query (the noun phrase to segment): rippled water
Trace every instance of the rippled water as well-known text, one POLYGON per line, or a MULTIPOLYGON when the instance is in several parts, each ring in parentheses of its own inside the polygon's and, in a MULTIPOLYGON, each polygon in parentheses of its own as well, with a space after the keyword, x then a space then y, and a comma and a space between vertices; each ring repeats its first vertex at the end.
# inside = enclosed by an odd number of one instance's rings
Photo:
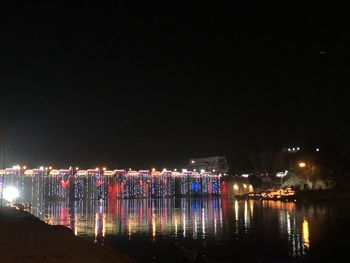
POLYGON ((338 240, 347 237, 345 227, 347 223, 341 213, 348 211, 346 206, 320 204, 316 205, 304 205, 293 202, 267 201, 240 201, 228 198, 188 199, 130 200, 116 200, 108 202, 85 202, 40 204, 32 209, 32 213, 50 224, 60 224, 71 228, 76 235, 92 240, 98 244, 110 246, 118 250, 126 252, 136 259, 143 262, 167 262, 190 261, 191 257, 196 258, 197 262, 248 262, 253 261, 262 262, 301 261, 311 259, 336 261, 346 256, 343 247, 346 241, 338 240))

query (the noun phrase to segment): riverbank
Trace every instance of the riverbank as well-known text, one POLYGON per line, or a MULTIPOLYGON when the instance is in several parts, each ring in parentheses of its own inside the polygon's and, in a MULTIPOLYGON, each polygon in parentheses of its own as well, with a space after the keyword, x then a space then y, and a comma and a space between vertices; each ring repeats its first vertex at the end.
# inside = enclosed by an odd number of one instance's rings
POLYGON ((45 262, 50 263, 63 262, 68 263, 72 262, 97 263, 122 263, 133 262, 129 257, 106 247, 100 247, 92 243, 77 237, 73 233, 70 229, 63 226, 52 226, 47 224, 25 211, 19 211, 13 208, 0 208, 0 254, 1 262, 5 262, 10 263, 14 262, 18 263, 25 262, 45 262))
POLYGON ((344 191, 337 191, 333 189, 328 190, 313 190, 297 191, 294 195, 286 196, 272 196, 274 197, 265 196, 263 197, 260 193, 252 195, 247 193, 248 194, 236 195, 235 198, 238 199, 245 199, 262 200, 285 201, 295 201, 303 203, 332 202, 340 202, 338 201, 346 202, 350 202, 350 192, 344 191))

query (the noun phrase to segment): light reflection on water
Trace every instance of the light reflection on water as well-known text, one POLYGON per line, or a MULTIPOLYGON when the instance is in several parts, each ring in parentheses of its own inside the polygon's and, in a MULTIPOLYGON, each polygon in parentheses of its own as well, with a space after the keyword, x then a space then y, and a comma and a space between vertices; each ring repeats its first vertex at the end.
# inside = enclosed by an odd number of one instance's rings
POLYGON ((327 210, 324 206, 316 208, 312 206, 306 208, 293 202, 265 201, 242 201, 218 198, 204 199, 187 199, 128 200, 116 200, 108 202, 75 202, 71 204, 63 202, 43 205, 41 215, 38 207, 33 207, 32 213, 48 223, 53 225, 60 224, 71 228, 76 235, 87 237, 101 244, 108 243, 106 236, 125 237, 130 240, 139 236, 146 237, 152 242, 163 236, 174 239, 210 240, 227 245, 233 240, 248 240, 253 244, 260 244, 271 247, 278 244, 278 249, 286 255, 296 257, 303 256, 312 246, 313 235, 311 229, 313 225, 320 227, 325 220, 327 210))

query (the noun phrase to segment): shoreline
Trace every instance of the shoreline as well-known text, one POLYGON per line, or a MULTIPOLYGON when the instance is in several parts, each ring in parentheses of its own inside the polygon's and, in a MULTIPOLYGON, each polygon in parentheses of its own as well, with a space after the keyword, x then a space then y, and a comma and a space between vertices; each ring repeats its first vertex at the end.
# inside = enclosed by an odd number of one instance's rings
POLYGON ((52 226, 47 224, 28 212, 15 209, 15 208, 4 207, 0 209, 0 258, 5 262, 11 263, 14 262, 47 262, 52 263, 60 262, 75 263, 80 261, 86 263, 96 263, 101 262, 108 263, 129 263, 134 262, 130 257, 107 247, 102 247, 76 236, 69 228, 59 225, 52 226))
POLYGON ((257 201, 261 200, 274 201, 293 202, 297 202, 307 204, 325 202, 337 202, 341 201, 346 202, 350 202, 350 192, 339 192, 332 190, 309 190, 307 191, 298 191, 295 195, 282 197, 280 198, 275 197, 271 198, 267 197, 251 197, 247 194, 237 195, 234 197, 239 200, 257 200, 257 201))

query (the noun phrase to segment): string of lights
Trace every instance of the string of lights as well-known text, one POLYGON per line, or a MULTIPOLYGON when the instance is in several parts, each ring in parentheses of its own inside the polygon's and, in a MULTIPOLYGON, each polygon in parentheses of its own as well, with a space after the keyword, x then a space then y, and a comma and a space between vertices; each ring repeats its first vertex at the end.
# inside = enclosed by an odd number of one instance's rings
POLYGON ((220 195, 221 176, 207 172, 197 172, 185 171, 181 172, 164 170, 161 172, 154 170, 142 170, 138 171, 128 170, 109 170, 96 168, 92 169, 82 170, 78 168, 60 169, 52 169, 52 167, 41 167, 37 169, 24 169, 19 166, 12 167, 4 170, 0 170, 0 174, 5 176, 4 186, 14 186, 19 189, 20 195, 23 199, 30 194, 36 196, 36 199, 59 200, 69 199, 80 200, 90 200, 114 198, 130 199, 133 198, 158 198, 179 196, 183 197, 194 196, 201 196, 220 195))

